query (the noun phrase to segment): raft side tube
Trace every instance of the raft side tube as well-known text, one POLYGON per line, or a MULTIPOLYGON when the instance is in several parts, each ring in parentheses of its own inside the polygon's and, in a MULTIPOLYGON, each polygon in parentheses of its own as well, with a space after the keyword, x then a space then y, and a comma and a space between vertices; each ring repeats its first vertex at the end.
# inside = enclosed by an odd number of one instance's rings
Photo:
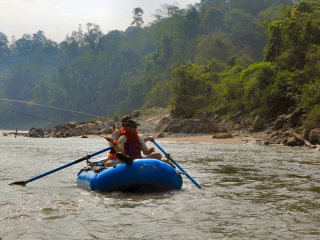
POLYGON ((162 161, 154 159, 137 159, 131 164, 127 164, 121 163, 114 167, 104 169, 99 172, 95 172, 94 170, 83 170, 79 172, 77 183, 78 181, 78 186, 90 190, 95 190, 107 192, 118 191, 129 191, 133 190, 144 191, 155 191, 178 190, 182 188, 182 179, 179 173, 170 165, 162 161))

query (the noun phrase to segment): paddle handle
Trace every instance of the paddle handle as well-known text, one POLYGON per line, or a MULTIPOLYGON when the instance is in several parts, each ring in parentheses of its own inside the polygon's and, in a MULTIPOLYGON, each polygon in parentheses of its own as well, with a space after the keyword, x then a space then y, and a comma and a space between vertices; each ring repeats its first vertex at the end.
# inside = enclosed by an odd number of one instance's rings
POLYGON ((92 154, 79 159, 67 164, 52 170, 47 172, 34 177, 26 181, 25 180, 25 184, 36 180, 40 178, 44 177, 58 171, 68 167, 72 165, 76 164, 82 161, 89 159, 94 156, 98 155, 107 151, 111 149, 111 147, 109 147, 102 150, 92 154))
POLYGON ((168 154, 155 140, 151 141, 158 147, 163 154, 165 154, 166 157, 173 162, 173 164, 179 168, 179 170, 180 170, 194 183, 197 187, 201 189, 202 188, 200 184, 187 173, 175 160, 171 158, 170 154, 168 154))

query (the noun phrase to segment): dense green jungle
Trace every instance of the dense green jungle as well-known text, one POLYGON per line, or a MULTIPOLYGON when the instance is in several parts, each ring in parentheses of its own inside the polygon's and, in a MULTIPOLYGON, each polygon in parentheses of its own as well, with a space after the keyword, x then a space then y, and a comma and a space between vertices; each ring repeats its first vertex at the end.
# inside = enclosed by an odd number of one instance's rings
POLYGON ((201 0, 200 2, 182 9, 174 5, 164 4, 154 13, 154 21, 145 25, 143 18, 143 9, 136 7, 132 12, 132 24, 124 31, 114 30, 104 34, 96 23, 87 23, 66 36, 64 41, 58 43, 47 38, 42 30, 32 34, 24 34, 20 39, 10 38, 0 31, 0 129, 27 128, 32 126, 43 127, 52 124, 42 118, 60 122, 87 120, 93 117, 51 108, 46 108, 30 103, 35 103, 58 107, 105 117, 116 118, 123 114, 139 108, 164 107, 170 108, 173 115, 180 118, 207 117, 218 116, 229 120, 235 113, 250 117, 258 115, 266 119, 272 119, 292 108, 303 108, 308 115, 305 124, 311 128, 320 126, 320 1, 266 0, 201 0))

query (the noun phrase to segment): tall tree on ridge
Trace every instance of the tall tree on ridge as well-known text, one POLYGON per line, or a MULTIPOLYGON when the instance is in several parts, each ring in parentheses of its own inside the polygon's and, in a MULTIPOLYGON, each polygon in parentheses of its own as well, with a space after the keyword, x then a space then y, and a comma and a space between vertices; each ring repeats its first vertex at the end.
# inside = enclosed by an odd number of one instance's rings
POLYGON ((135 26, 134 25, 138 28, 141 28, 144 22, 142 16, 144 12, 143 11, 140 7, 136 7, 138 8, 134 8, 133 13, 133 20, 131 24, 131 26, 135 26))
POLYGON ((86 25, 86 29, 87 31, 84 36, 85 41, 91 48, 94 53, 97 53, 100 40, 103 34, 101 30, 99 25, 92 23, 87 23, 86 25))
POLYGON ((8 46, 9 42, 7 37, 4 33, 0 32, 0 56, 1 56, 5 55, 9 53, 9 50, 8 46))

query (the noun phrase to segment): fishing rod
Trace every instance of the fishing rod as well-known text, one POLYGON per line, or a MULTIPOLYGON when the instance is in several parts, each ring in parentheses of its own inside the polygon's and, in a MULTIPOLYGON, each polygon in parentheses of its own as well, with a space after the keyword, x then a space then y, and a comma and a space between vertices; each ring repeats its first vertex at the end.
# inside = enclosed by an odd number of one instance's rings
POLYGON ((64 111, 71 112, 75 113, 92 117, 97 117, 97 115, 74 110, 53 106, 42 104, 37 103, 30 101, 25 101, 13 99, 0 99, 0 101, 12 102, 28 104, 38 106, 54 109, 64 111))

